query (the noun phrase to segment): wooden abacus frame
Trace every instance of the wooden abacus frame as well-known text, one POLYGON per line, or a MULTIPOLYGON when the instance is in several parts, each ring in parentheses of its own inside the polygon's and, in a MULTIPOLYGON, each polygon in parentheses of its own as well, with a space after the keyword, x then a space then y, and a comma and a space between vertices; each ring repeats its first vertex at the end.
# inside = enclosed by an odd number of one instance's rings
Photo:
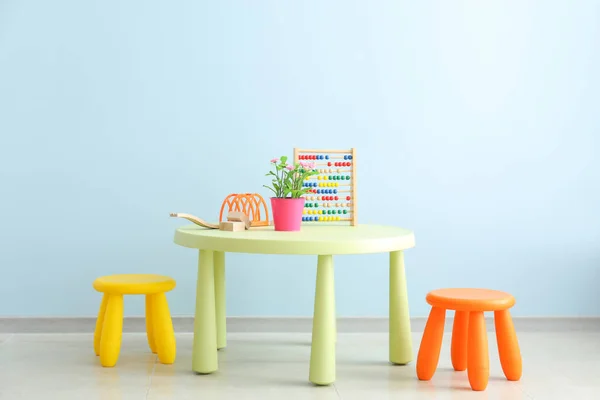
MULTIPOLYGON (((347 184, 343 184, 349 188, 346 190, 340 190, 339 193, 347 193, 351 198, 349 202, 350 205, 349 210, 350 216, 345 218, 341 218, 335 221, 343 221, 350 222, 351 227, 357 225, 356 188, 356 149, 352 148, 348 150, 327 150, 294 148, 294 163, 305 160, 300 160, 300 155, 326 155, 330 157, 327 160, 344 160, 344 156, 350 156, 351 165, 349 170, 344 170, 345 173, 350 173, 350 179, 347 184)), ((306 161, 315 161, 317 170, 323 169, 318 166, 324 166, 329 167, 326 160, 314 159, 314 160, 309 159, 306 161), (320 162, 326 162, 323 164, 320 162)), ((329 175, 332 173, 320 173, 319 175, 329 175)), ((318 175, 313 176, 311 180, 317 179, 318 175)), ((305 196, 313 197, 310 193, 305 196)), ((339 169, 341 167, 334 167, 339 169)))

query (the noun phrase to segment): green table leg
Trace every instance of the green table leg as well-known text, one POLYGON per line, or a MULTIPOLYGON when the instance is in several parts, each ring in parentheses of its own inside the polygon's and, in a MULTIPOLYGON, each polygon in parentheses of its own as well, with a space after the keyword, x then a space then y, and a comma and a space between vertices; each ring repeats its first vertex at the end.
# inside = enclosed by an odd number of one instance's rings
POLYGON ((406 280, 404 264, 404 256, 402 251, 390 252, 390 273, 389 306, 389 359, 392 364, 406 364, 413 360, 412 342, 408 301, 406 280))
POLYGON ((318 261, 313 324, 311 354, 309 380, 313 383, 319 385, 329 385, 335 381, 335 332, 336 328, 335 319, 334 284, 333 267, 333 258, 329 255, 325 256, 319 255, 318 261))
POLYGON ((225 277, 225 252, 215 251, 214 254, 215 294, 216 314, 217 336, 217 349, 221 349, 226 347, 227 340, 226 337, 226 300, 225 277))
MULTIPOLYGON (((334 317, 334 343, 337 343, 337 310, 336 305, 335 290, 335 286, 333 283, 332 287, 333 297, 334 317)), ((332 268, 332 282, 334 282, 334 272, 332 268)))
POLYGON ((198 273, 194 327, 192 366, 193 371, 203 374, 211 373, 218 370, 217 341, 215 303, 214 268, 213 251, 209 250, 199 250, 198 273))

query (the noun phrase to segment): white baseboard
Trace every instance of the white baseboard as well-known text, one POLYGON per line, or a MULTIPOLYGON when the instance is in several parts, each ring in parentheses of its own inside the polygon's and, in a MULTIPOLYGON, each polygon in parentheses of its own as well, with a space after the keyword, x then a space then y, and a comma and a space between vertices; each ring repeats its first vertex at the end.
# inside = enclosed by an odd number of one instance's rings
MULTIPOLYGON (((92 333, 95 328, 95 317, 0 317, 0 333, 92 333)), ((227 317, 227 332, 301 332, 310 333, 312 329, 312 317, 227 317)), ((600 317, 514 317, 515 326, 518 332, 564 332, 579 331, 600 332, 600 317)), ((388 318, 382 317, 339 317, 337 321, 337 330, 341 333, 359 333, 388 332, 388 318)), ((173 322, 175 331, 180 333, 193 332, 193 316, 173 316, 173 322)), ((125 317, 123 332, 145 332, 145 321, 143 317, 125 317)), ((411 321, 411 331, 416 332, 423 332, 427 317, 413 317, 411 321)), ((488 330, 493 331, 493 316, 486 319, 488 330)), ((452 318, 447 318, 445 328, 448 333, 452 328, 452 318)))

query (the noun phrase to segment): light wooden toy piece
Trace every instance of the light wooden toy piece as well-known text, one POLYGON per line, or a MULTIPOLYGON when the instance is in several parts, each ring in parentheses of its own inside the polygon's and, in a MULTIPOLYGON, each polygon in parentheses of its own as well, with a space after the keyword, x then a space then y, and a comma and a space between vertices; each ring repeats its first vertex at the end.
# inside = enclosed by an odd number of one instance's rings
POLYGON ((304 183, 315 189, 304 195, 306 201, 303 216, 303 222, 348 222, 353 226, 357 226, 356 185, 356 148, 345 150, 327 150, 294 148, 294 162, 306 161, 315 163, 315 168, 319 174, 310 177, 304 183))
POLYGON ((229 212, 227 216, 227 220, 230 221, 243 222, 245 225, 246 229, 249 229, 251 226, 251 222, 249 218, 245 213, 241 212, 229 212))
POLYGON ((170 216, 173 217, 183 218, 188 220, 192 222, 197 225, 207 228, 212 229, 219 229, 219 225, 208 223, 205 221, 201 219, 190 214, 182 213, 170 213, 170 216))
POLYGON ((225 231, 230 231, 234 232, 247 230, 246 229, 246 225, 244 222, 236 221, 224 221, 219 223, 219 229, 225 231))

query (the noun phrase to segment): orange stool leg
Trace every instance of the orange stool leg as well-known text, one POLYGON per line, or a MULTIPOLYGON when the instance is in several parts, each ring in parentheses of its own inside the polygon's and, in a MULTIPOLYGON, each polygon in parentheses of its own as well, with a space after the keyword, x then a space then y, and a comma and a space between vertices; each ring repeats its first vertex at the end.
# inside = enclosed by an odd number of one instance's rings
POLYGON ((469 312, 465 311, 456 311, 454 316, 451 347, 451 358, 453 367, 457 371, 463 371, 467 369, 467 357, 468 335, 469 312))
POLYGON ((94 336, 94 349, 96 356, 100 355, 100 344, 104 319, 108 302, 108 295, 104 292, 97 318, 94 336))
POLYGON ((438 307, 433 307, 430 312, 423 335, 419 350, 416 369, 418 378, 426 381, 430 380, 433 376, 436 370, 438 364, 444 328, 446 310, 438 307))
POLYGON ((148 343, 152 353, 157 353, 157 349, 155 336, 154 331, 153 312, 154 314, 153 307, 153 295, 145 295, 145 314, 146 330, 148 343))
POLYGON ((486 389, 489 377, 489 359, 487 335, 484 317, 484 312, 471 312, 469 317, 468 334, 467 368, 469 381, 472 389, 476 391, 481 391, 486 389))
POLYGON ((512 319, 508 310, 495 311, 495 324, 497 341, 500 359, 503 371, 507 379, 513 381, 517 381, 521 378, 522 372, 522 361, 518 342, 512 319))

